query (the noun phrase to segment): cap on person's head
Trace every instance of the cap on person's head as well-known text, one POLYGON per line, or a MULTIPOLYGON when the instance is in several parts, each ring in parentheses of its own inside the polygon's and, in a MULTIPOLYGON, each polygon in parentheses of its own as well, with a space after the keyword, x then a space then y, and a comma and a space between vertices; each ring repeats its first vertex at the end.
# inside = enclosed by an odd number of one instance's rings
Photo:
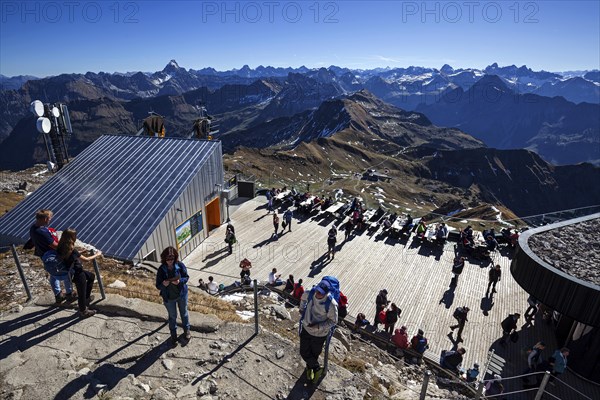
POLYGON ((419 335, 423 335, 424 333, 425 332, 421 329, 418 329, 418 333, 419 335))
POLYGON ((476 361, 474 364, 474 368, 477 369, 479 368, 479 365, 476 361))
POLYGON ((382 289, 381 292, 385 294, 388 294, 388 291, 386 289, 382 289))
POLYGON ((520 315, 519 313, 515 313, 514 315, 517 319, 521 316, 520 315))
POLYGON ((322 284, 320 284, 315 287, 315 288, 317 292, 323 295, 326 295, 327 293, 327 291, 320 285, 322 284))
POLYGON ((404 332, 405 331, 407 330, 407 327, 405 326, 401 326, 400 330, 404 332))

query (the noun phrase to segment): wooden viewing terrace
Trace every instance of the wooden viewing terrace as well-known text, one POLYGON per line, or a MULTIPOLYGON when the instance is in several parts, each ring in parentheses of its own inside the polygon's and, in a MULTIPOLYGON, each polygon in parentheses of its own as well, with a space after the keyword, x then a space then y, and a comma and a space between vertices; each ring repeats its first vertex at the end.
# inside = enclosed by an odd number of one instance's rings
MULTIPOLYGON (((509 314, 517 312, 523 315, 527 307, 527 294, 512 278, 509 268, 512 250, 505 247, 493 254, 493 263, 502 265, 502 278, 493 297, 486 297, 489 262, 468 259, 455 291, 449 289, 456 242, 447 242, 444 246, 413 241, 414 235, 408 239, 379 238, 380 229, 372 236, 367 230, 344 241, 344 233, 339 227, 335 259, 327 260, 327 232, 336 219, 325 218, 322 212, 315 219, 294 215, 291 231, 273 239, 272 214, 267 215, 265 199, 261 197, 244 202, 231 216, 238 241, 231 256, 224 241, 225 225, 215 229, 205 241, 184 260, 190 271, 190 285, 197 285, 198 279, 213 275, 216 282, 228 285, 239 279, 239 261, 245 257, 252 261, 251 277, 265 282, 274 266, 285 280, 289 274, 304 281, 304 287, 308 289, 326 275, 336 276, 349 300, 348 315, 355 316, 362 311, 372 323, 375 312, 375 299, 380 289, 388 289, 388 300, 397 304, 403 311, 395 328, 406 325, 411 338, 419 328, 424 330, 432 352, 439 355, 441 351, 451 349, 456 343, 448 337, 449 326, 455 324, 452 311, 459 306, 468 306, 471 310, 462 336, 465 342, 458 344, 467 350, 463 364, 465 369, 478 362, 483 370, 489 350, 494 349, 506 362, 502 377, 521 375, 528 364, 522 350, 542 339, 548 345, 543 355, 546 359, 563 344, 557 343, 552 330, 537 316, 533 323, 526 325, 523 317, 518 321, 520 340, 503 347, 498 343, 502 333, 500 323, 509 314)), ((600 387, 582 380, 569 371, 559 378, 591 399, 600 399, 600 387)), ((586 399, 560 381, 553 386, 549 385, 546 390, 560 399, 586 399)), ((507 393, 522 389, 521 379, 504 381, 507 393)), ((511 399, 534 398, 530 393, 507 396, 511 399)), ((278 209, 281 221, 283 209, 278 209)))

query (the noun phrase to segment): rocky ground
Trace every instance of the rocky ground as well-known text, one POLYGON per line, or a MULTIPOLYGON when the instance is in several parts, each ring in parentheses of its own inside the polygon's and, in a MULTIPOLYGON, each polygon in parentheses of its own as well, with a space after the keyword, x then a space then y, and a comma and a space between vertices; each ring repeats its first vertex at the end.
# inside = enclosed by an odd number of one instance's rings
MULTIPOLYGON (((72 308, 51 306, 51 296, 43 296, 25 307, 17 306, 1 315, 0 330, 0 398, 7 399, 192 399, 257 399, 261 398, 292 399, 352 399, 375 398, 418 399, 424 367, 404 365, 369 345, 351 338, 347 331, 332 340, 330 372, 319 386, 307 385, 303 378, 303 363, 298 355, 298 342, 268 329, 269 323, 279 323, 283 321, 275 303, 267 308, 263 303, 261 334, 253 336, 254 324, 224 323, 213 316, 191 313, 192 339, 187 344, 181 336, 178 346, 172 347, 168 342, 168 329, 164 321, 164 307, 137 299, 129 299, 116 295, 109 295, 108 299, 96 304, 99 313, 88 320, 79 320, 72 308)), ((458 393, 441 389, 433 378, 428 391, 428 398, 451 399, 463 398, 458 393)))
MULTIPOLYGON (((299 356, 297 333, 298 312, 269 293, 259 295, 260 334, 253 337, 254 323, 226 323, 212 315, 192 313, 193 336, 191 341, 172 348, 167 341, 169 335, 163 306, 135 298, 128 298, 110 294, 108 299, 94 304, 99 314, 87 320, 78 320, 74 306, 54 307, 43 270, 32 260, 31 266, 24 268, 36 300, 23 304, 25 297, 15 273, 5 276, 0 292, 4 309, 0 318, 0 399, 62 399, 66 398, 123 399, 173 399, 177 398, 230 399, 288 398, 293 399, 418 399, 426 366, 406 364, 343 329, 339 329, 331 343, 330 372, 319 386, 307 386, 302 377, 304 363, 299 356)), ((432 379, 428 391, 428 398, 451 399, 463 398, 448 381, 432 379)), ((226 299, 237 308, 239 315, 249 315, 254 308, 251 294, 226 299)), ((151 280, 151 276, 143 271, 127 270, 138 280, 151 280)), ((4 272, 13 260, 4 256, 2 262, 4 272)), ((103 269, 124 268, 120 265, 110 266, 103 261, 103 269)), ((195 295, 205 296, 204 292, 191 288, 195 295)), ((21 253, 21 258, 27 260, 27 254, 21 253)), ((111 285, 110 278, 104 284, 111 285)))
POLYGON ((600 235, 600 218, 590 220, 543 232, 530 237, 528 243, 531 249, 542 259, 556 268, 570 275, 600 286, 600 243, 597 239, 600 235))

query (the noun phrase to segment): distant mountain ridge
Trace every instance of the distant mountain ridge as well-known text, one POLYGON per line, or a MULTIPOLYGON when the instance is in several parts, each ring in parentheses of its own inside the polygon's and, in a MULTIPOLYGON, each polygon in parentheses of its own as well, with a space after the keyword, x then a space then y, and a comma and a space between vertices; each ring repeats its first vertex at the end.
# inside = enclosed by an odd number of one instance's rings
POLYGON ((456 127, 483 140, 487 146, 512 147, 526 147, 536 151, 547 160, 560 164, 585 161, 600 163, 596 141, 597 129, 598 92, 597 71, 589 71, 581 76, 565 79, 554 73, 513 66, 503 67, 493 64, 483 70, 454 68, 446 64, 439 69, 418 67, 355 70, 334 66, 316 69, 260 67, 253 69, 246 65, 241 69, 220 72, 210 68, 195 70, 183 68, 173 59, 161 71, 153 72, 67 74, 25 82, 19 90, 0 90, 0 168, 22 167, 44 158, 39 137, 35 142, 36 151, 25 147, 24 135, 37 135, 21 122, 24 118, 29 121, 29 103, 34 100, 73 103, 79 112, 73 115, 75 131, 74 148, 78 149, 104 132, 131 134, 139 129, 141 121, 151 110, 165 116, 169 135, 187 136, 202 104, 217 117, 222 135, 250 131, 261 126, 263 138, 272 134, 277 137, 264 141, 278 143, 277 135, 267 129, 283 130, 291 122, 282 118, 291 118, 299 125, 305 125, 299 118, 308 118, 326 102, 346 97, 365 89, 384 101, 403 110, 422 112, 438 126, 456 127), (538 107, 524 106, 535 115, 527 115, 504 100, 501 108, 490 107, 487 96, 478 95, 474 88, 491 84, 512 100, 538 103, 538 107), (588 100, 575 107, 568 97, 588 100), (488 119, 476 116, 478 110, 488 115, 488 119), (456 104, 449 104, 457 98, 463 98, 456 104))
POLYGON ((600 105, 586 103, 574 104, 561 97, 549 98, 530 93, 524 94, 514 93, 500 77, 491 75, 483 78, 465 92, 461 87, 445 94, 438 103, 418 106, 418 111, 424 113, 435 123, 442 126, 456 127, 484 141, 488 146, 503 149, 511 149, 526 148, 535 151, 548 161, 557 164, 572 164, 585 160, 598 164, 600 160, 600 105))

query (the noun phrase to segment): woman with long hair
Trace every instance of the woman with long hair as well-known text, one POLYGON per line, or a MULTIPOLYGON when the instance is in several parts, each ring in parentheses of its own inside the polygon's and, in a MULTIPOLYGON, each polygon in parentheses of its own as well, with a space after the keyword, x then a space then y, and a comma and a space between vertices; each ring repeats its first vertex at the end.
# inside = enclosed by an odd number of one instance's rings
POLYGON ((173 346, 177 345, 177 310, 178 308, 184 331, 185 339, 189 341, 191 338, 188 308, 188 291, 187 282, 189 278, 186 266, 178 260, 178 251, 173 247, 169 245, 161 254, 161 265, 158 269, 156 280, 156 288, 160 290, 160 294, 168 313, 169 328, 171 333, 171 343, 173 346))
POLYGON ((64 262, 68 269, 73 269, 73 281, 77 287, 79 315, 82 318, 87 318, 93 316, 96 312, 87 308, 93 299, 91 293, 95 279, 95 274, 83 270, 82 261, 90 261, 102 255, 100 251, 89 257, 83 256, 75 248, 77 231, 73 229, 67 229, 62 234, 57 246, 56 251, 60 259, 64 262))

